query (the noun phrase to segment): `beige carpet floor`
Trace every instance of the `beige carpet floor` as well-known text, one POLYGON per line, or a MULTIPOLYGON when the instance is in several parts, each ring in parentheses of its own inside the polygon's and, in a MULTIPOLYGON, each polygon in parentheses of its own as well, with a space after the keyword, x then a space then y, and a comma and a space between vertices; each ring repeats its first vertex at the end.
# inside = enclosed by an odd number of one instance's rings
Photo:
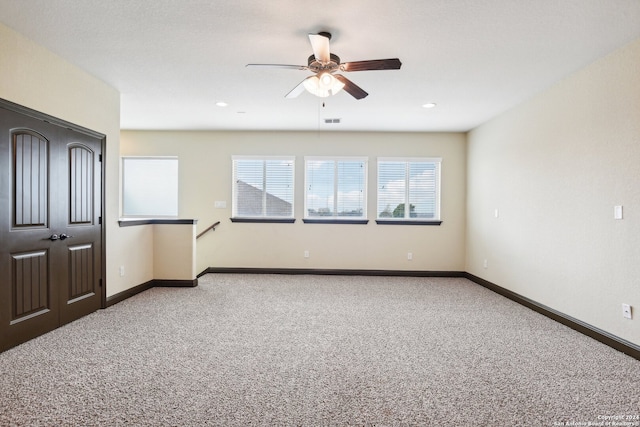
POLYGON ((464 279, 339 276, 210 274, 202 277, 197 288, 155 288, 0 354, 0 425, 5 426, 534 426, 583 425, 611 422, 628 422, 614 425, 640 425, 640 362, 464 279))

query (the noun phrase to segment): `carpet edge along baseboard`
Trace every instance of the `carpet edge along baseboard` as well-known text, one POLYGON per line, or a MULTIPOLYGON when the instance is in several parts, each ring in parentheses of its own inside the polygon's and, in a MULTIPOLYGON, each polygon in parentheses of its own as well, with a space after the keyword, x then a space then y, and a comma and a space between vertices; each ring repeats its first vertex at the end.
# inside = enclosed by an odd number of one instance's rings
MULTIPOLYGON (((342 275, 383 276, 418 277, 448 277, 465 278, 522 305, 594 339, 631 357, 640 360, 640 346, 626 340, 594 326, 581 321, 493 283, 467 272, 457 271, 386 270, 338 269, 262 268, 246 268, 210 267, 199 273, 198 277, 207 274, 279 274, 342 275)), ((118 303, 132 296, 154 287, 193 287, 197 286, 197 278, 191 281, 152 280, 107 298, 107 307, 118 303)))

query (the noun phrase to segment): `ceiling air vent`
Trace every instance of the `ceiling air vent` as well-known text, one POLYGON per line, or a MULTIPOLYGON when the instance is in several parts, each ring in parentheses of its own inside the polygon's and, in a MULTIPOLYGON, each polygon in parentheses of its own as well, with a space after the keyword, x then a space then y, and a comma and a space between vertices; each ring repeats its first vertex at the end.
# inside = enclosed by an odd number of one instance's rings
POLYGON ((324 119, 324 122, 327 124, 339 124, 341 120, 340 118, 327 118, 329 119, 324 119))

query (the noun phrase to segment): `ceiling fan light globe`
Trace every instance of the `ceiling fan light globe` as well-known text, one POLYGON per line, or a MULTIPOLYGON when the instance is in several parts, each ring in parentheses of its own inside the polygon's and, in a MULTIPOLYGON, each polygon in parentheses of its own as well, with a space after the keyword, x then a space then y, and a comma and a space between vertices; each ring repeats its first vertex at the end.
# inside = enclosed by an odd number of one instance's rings
POLYGON ((317 92, 319 85, 319 80, 317 76, 312 76, 304 80, 304 86, 307 91, 313 94, 315 94, 315 92, 317 92))
POLYGON ((320 76, 319 81, 319 86, 325 89, 330 89, 335 79, 331 74, 327 73, 324 73, 320 76))
POLYGON ((311 76, 304 81, 304 86, 307 91, 316 96, 321 97, 327 97, 336 94, 344 87, 344 83, 335 78, 331 73, 322 73, 321 75, 311 76))
POLYGON ((338 80, 334 78, 334 82, 331 89, 332 95, 334 95, 340 91, 345 85, 345 84, 338 80))

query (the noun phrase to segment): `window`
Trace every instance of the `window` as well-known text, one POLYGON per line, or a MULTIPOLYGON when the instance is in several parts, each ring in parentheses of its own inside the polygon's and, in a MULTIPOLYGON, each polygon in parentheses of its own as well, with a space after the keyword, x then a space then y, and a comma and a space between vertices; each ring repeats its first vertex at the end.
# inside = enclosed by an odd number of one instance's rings
POLYGON ((233 199, 232 220, 240 221, 244 219, 251 220, 271 220, 287 222, 293 222, 294 208, 293 204, 294 198, 294 157, 269 157, 233 156, 233 199))
POLYGON ((366 222, 366 194, 367 158, 343 158, 305 157, 305 222, 343 221, 348 222, 366 222))
POLYGON ((434 225, 440 225, 440 171, 441 159, 437 158, 379 158, 378 163, 378 181, 377 222, 381 224, 390 223, 396 223, 434 225))
POLYGON ((178 217, 178 157, 122 157, 122 190, 123 216, 130 217, 178 217))

